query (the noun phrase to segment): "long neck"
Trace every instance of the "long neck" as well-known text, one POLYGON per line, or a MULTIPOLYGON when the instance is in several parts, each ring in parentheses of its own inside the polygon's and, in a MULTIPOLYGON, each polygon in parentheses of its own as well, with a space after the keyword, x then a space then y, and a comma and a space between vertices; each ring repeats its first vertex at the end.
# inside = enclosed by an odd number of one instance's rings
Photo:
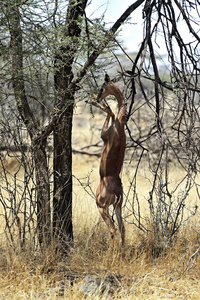
POLYGON ((118 116, 117 114, 118 119, 124 121, 125 124, 126 116, 126 101, 124 96, 121 91, 117 86, 113 84, 112 87, 112 93, 116 98, 118 102, 118 116))

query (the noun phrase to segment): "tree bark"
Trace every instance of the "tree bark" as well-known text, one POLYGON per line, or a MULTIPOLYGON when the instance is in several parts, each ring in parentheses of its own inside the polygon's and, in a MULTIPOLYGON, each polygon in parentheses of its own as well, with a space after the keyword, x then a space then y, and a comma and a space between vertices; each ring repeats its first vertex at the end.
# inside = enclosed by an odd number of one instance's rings
POLYGON ((53 209, 54 211, 53 216, 53 220, 54 236, 60 240, 64 247, 69 243, 72 245, 73 239, 72 214, 72 153, 71 142, 72 126, 73 108, 73 104, 70 104, 69 107, 59 123, 56 127, 54 131, 54 188, 53 209))
POLYGON ((40 137, 32 140, 32 149, 35 166, 36 185, 37 197, 37 219, 38 239, 40 244, 46 245, 50 244, 51 238, 51 223, 50 200, 50 191, 49 172, 48 168, 46 152, 45 147, 46 149, 46 141, 40 137))
POLYGON ((73 63, 78 47, 77 39, 79 38, 81 31, 81 25, 80 18, 83 16, 87 2, 87 0, 76 1, 74 0, 70 0, 68 6, 64 35, 64 45, 61 46, 55 58, 55 74, 54 78, 55 82, 55 87, 58 92, 57 101, 55 105, 58 111, 65 111, 62 117, 54 130, 54 187, 53 210, 53 229, 55 238, 59 240, 66 250, 69 243, 71 246, 73 243, 72 206, 72 148, 71 144, 74 97, 76 89, 75 85, 71 90, 69 87, 73 77, 73 73, 72 69, 73 63))

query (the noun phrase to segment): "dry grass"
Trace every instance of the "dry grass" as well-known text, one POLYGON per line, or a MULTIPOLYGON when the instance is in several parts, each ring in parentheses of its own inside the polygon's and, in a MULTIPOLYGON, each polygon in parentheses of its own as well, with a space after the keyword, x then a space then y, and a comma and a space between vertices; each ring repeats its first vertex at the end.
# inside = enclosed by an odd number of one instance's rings
MULTIPOLYGON (((67 258, 62 257, 58 252, 55 256, 54 249, 46 249, 45 253, 37 252, 31 253, 27 251, 24 253, 14 253, 10 249, 2 248, 1 253, 0 298, 9 299, 82 299, 84 298, 78 288, 79 284, 86 274, 93 274, 101 278, 111 275, 116 275, 121 276, 120 284, 117 292, 112 295, 113 299, 199 299, 200 291, 199 285, 200 281, 199 274, 200 264, 198 260, 193 268, 189 272, 184 272, 185 267, 189 257, 193 252, 197 243, 194 232, 192 228, 184 229, 181 233, 177 241, 165 255, 164 253, 158 258, 152 259, 148 252, 148 243, 152 241, 144 241, 140 233, 133 229, 132 244, 127 244, 126 258, 122 261, 117 249, 112 258, 109 257, 105 243, 107 243, 106 233, 102 225, 97 228, 93 227, 95 233, 92 239, 90 234, 92 230, 91 226, 86 229, 86 224, 84 229, 81 225, 76 240, 75 246, 67 258), (144 245, 143 252, 137 253, 132 251, 134 241, 136 246, 141 243, 144 245), (76 281, 70 280, 71 276, 77 276, 76 281)), ((94 295, 91 299, 95 299, 94 295)))
MULTIPOLYGON (((200 261, 197 259, 194 265, 189 271, 184 272, 190 257, 198 247, 198 215, 181 230, 172 246, 156 258, 151 251, 155 247, 153 235, 146 236, 132 225, 126 224, 126 256, 123 261, 120 255, 120 241, 119 232, 117 236, 116 247, 113 257, 109 257, 108 247, 109 243, 109 235, 106 227, 100 217, 93 199, 84 191, 82 186, 74 178, 74 189, 73 218, 75 241, 75 245, 67 257, 62 257, 59 253, 55 254, 54 248, 49 248, 44 251, 34 251, 27 247, 26 251, 17 253, 7 246, 2 234, 0 252, 1 250, 0 266, 1 270, 0 281, 0 299, 80 299, 84 298, 78 287, 83 278, 88 274, 92 274, 102 278, 117 274, 121 278, 117 292, 112 294, 112 299, 200 299, 200 278, 199 274, 200 268, 200 261), (76 280, 68 280, 75 275, 76 280)), ((87 161, 87 169, 83 156, 76 156, 73 170, 77 177, 84 179, 93 165, 95 170, 91 173, 90 180, 91 185, 94 192, 98 183, 98 160, 87 161)), ((140 195, 143 189, 143 179, 138 186, 140 195)), ((101 298, 92 296, 87 299, 97 299, 101 298)), ((100 296, 106 299, 107 296, 100 296)))
MULTIPOLYGON (((191 259, 189 271, 185 271, 190 257, 197 249, 199 245, 199 213, 182 227, 170 248, 156 256, 155 238, 153 234, 145 235, 138 229, 132 225, 126 223, 126 257, 122 259, 120 253, 120 238, 118 232, 116 240, 116 250, 111 258, 108 251, 109 239, 108 230, 100 217, 95 205, 95 201, 84 189, 91 193, 87 186, 88 180, 94 193, 98 183, 98 173, 99 159, 82 155, 74 155, 73 172, 75 176, 74 180, 73 201, 74 248, 70 251, 67 257, 63 257, 58 251, 56 254, 53 246, 42 251, 33 249, 31 245, 24 251, 15 251, 7 245, 3 231, 2 223, 0 227, 0 299, 85 299, 78 288, 80 283, 87 274, 93 274, 100 278, 105 278, 110 275, 119 277, 118 290, 110 294, 88 297, 90 299, 127 299, 200 299, 200 261, 198 257, 194 264, 191 259), (80 179, 83 184, 82 186, 76 178, 80 179)), ((146 199, 150 175, 144 167, 138 178, 137 188, 141 203, 142 211, 146 210, 146 199)), ((82 146, 86 138, 86 129, 74 126, 79 129, 74 132, 74 147, 76 147, 82 137, 82 146)), ((125 166, 123 172, 124 189, 127 190, 128 179, 134 171, 134 166, 125 166)), ((174 170, 170 173, 172 185, 180 174, 179 170, 174 170)), ((188 201, 196 203, 196 195, 194 191, 188 196, 188 201)), ((97 142, 99 138, 95 129, 91 143, 97 142)), ((9 170, 14 170, 15 164, 10 162, 9 170)))

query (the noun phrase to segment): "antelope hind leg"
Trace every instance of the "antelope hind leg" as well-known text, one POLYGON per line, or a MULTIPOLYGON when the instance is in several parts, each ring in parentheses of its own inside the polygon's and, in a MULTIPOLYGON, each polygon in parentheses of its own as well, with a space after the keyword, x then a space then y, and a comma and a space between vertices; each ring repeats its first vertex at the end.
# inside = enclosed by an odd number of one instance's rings
POLYGON ((120 234, 121 234, 122 246, 122 256, 124 256, 125 252, 125 229, 121 214, 122 212, 121 208, 122 202, 120 202, 116 204, 115 209, 116 216, 119 228, 120 234))
POLYGON ((103 208, 98 206, 99 211, 102 217, 109 229, 111 237, 110 248, 110 252, 113 253, 114 243, 115 239, 116 229, 113 221, 109 214, 109 212, 108 207, 103 208))

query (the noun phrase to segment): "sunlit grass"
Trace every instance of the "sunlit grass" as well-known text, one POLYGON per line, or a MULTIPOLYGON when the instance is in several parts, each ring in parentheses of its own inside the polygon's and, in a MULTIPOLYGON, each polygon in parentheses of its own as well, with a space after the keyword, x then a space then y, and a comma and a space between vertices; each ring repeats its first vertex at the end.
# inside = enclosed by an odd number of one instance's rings
MULTIPOLYGON (((28 243, 24 251, 13 249, 9 246, 3 233, 5 228, 1 222, 0 251, 0 266, 1 270, 0 281, 0 298, 11 299, 43 299, 84 299, 77 287, 86 274, 92 274, 101 278, 117 274, 122 278, 118 293, 113 295, 114 298, 133 299, 146 299, 150 298, 157 299, 199 299, 200 290, 199 286, 200 280, 199 272, 200 264, 198 257, 193 266, 193 259, 189 262, 190 257, 199 247, 199 213, 182 227, 171 246, 160 254, 156 255, 155 236, 150 233, 146 235, 133 225, 125 222, 126 232, 126 255, 123 261, 120 254, 120 235, 117 231, 114 255, 110 258, 109 251, 109 233, 106 226, 102 220, 96 206, 94 196, 99 180, 98 170, 99 160, 95 159, 87 160, 86 156, 76 156, 74 159, 73 172, 75 176, 73 180, 74 187, 73 192, 73 214, 74 248, 70 250, 67 257, 63 257, 58 250, 57 254, 53 245, 41 252, 40 249, 33 249, 28 243), (76 281, 72 284, 66 279, 69 274, 78 276, 76 281)), ((139 174, 137 188, 141 203, 141 212, 147 211, 148 184, 150 176, 144 168, 144 173, 139 174)), ((125 194, 128 187, 128 179, 131 175, 123 169, 123 179, 125 194)), ((179 179, 180 174, 179 170, 174 170, 170 175, 172 184, 179 179)), ((188 198, 188 202, 195 202, 196 192, 192 190, 188 198)))

